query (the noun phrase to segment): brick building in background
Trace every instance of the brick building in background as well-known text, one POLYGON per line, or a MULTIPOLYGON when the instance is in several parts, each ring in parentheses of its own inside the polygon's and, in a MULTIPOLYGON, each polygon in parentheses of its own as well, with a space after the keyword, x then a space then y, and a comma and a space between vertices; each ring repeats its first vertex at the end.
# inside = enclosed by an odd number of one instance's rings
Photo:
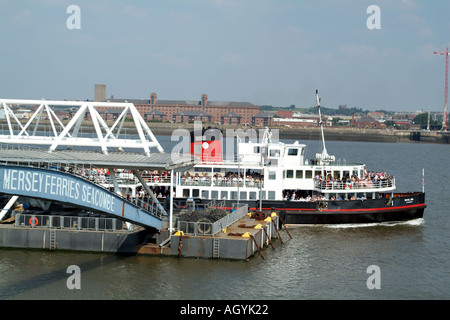
POLYGON ((207 94, 202 94, 199 100, 159 100, 156 93, 151 93, 149 100, 139 99, 106 99, 103 101, 114 102, 128 102, 133 103, 143 118, 148 121, 152 120, 163 121, 167 121, 175 123, 183 122, 184 123, 198 121, 221 124, 252 124, 252 118, 260 113, 260 107, 249 102, 215 101, 209 101, 207 94))

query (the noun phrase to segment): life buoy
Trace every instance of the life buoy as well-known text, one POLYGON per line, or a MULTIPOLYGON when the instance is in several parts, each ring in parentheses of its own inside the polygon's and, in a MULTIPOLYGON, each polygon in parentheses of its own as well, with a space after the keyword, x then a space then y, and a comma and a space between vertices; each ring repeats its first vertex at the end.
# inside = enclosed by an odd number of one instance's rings
POLYGON ((32 226, 34 226, 38 225, 39 221, 36 217, 31 217, 29 220, 29 224, 32 226))

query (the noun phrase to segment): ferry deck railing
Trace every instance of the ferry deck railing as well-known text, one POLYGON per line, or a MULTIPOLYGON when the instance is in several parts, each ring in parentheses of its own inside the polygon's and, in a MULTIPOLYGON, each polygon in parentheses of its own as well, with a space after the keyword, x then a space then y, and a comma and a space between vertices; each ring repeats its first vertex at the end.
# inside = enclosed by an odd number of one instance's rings
POLYGON ((326 180, 328 181, 315 180, 315 188, 323 191, 328 190, 334 190, 338 191, 347 190, 361 190, 359 191, 367 190, 380 189, 391 188, 395 187, 395 179, 380 179, 376 181, 369 180, 371 181, 364 180, 347 182, 343 181, 338 181, 326 180))
POLYGON ((257 188, 264 187, 264 181, 252 181, 248 180, 244 181, 224 180, 206 179, 199 179, 197 180, 193 179, 189 179, 183 178, 185 179, 181 179, 180 186, 197 186, 202 187, 200 186, 227 187, 238 187, 236 186, 243 187, 252 187, 257 188))
POLYGON ((41 215, 25 213, 20 213, 15 215, 15 221, 14 223, 15 227, 38 228, 58 229, 77 230, 106 231, 114 232, 117 231, 126 231, 131 232, 140 227, 115 218, 101 217, 66 216, 56 215, 41 215))

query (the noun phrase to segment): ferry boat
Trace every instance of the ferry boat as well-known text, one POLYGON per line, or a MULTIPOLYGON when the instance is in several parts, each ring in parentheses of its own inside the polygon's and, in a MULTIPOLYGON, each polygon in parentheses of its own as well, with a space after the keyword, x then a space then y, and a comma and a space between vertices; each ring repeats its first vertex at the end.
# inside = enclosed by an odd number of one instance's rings
MULTIPOLYGON (((237 140, 237 156, 231 160, 225 159, 222 152, 222 141, 216 138, 218 129, 203 129, 200 134, 193 132, 191 136, 191 154, 199 159, 198 163, 186 172, 176 174, 174 203, 180 208, 194 201, 198 206, 214 199, 223 204, 223 208, 230 209, 244 203, 249 204, 249 210, 276 211, 286 225, 318 224, 371 223, 406 221, 423 217, 425 207, 425 192, 397 193, 395 178, 384 173, 374 173, 369 171, 364 164, 354 163, 341 163, 327 153, 323 131, 322 121, 320 120, 323 150, 317 154, 315 159, 305 159, 306 145, 298 142, 288 143, 272 140, 271 130, 265 129, 262 139, 256 142, 237 140)), ((320 101, 316 90, 316 97, 321 120, 320 101)))

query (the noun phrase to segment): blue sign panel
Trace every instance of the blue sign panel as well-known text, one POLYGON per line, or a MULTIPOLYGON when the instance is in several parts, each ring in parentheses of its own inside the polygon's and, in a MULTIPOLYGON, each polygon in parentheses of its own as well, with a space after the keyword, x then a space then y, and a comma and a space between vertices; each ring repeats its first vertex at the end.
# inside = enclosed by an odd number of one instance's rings
POLYGON ((0 193, 39 198, 64 202, 91 209, 97 211, 117 216, 138 224, 150 226, 160 229, 162 225, 160 219, 144 211, 130 203, 125 201, 117 195, 95 184, 73 175, 58 171, 29 167, 24 167, 6 166, 0 165, 0 193))

